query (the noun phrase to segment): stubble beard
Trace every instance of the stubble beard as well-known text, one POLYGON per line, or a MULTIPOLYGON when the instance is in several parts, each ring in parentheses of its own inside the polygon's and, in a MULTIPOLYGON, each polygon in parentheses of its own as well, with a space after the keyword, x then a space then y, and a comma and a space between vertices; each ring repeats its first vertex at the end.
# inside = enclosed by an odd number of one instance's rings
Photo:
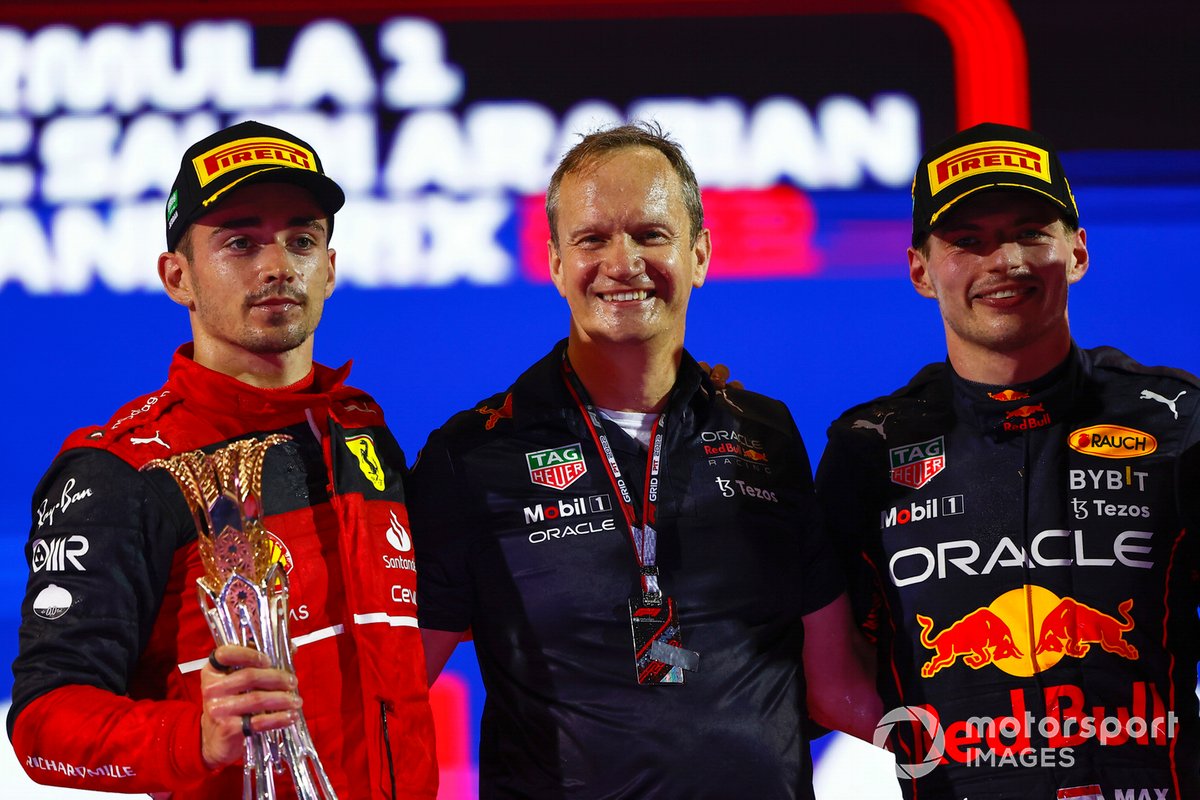
POLYGON ((248 351, 259 355, 282 354, 301 346, 312 336, 315 328, 306 317, 302 319, 288 322, 282 314, 272 315, 267 328, 258 328, 248 327, 243 333, 241 344, 248 351))

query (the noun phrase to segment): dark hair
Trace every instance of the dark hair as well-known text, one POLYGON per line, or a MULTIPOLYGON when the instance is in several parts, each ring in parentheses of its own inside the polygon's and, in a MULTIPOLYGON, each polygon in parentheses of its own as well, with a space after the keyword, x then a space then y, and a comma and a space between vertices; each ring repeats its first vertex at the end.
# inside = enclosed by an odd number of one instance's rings
POLYGON ((189 225, 183 232, 173 251, 181 254, 189 263, 193 261, 194 255, 194 251, 192 239, 192 226, 189 225))
POLYGON ((593 132, 587 135, 565 154, 552 175, 546 195, 546 211, 552 242, 558 247, 557 214, 561 182, 566 175, 575 172, 604 155, 626 148, 645 147, 656 150, 664 155, 680 179, 684 203, 690 222, 690 244, 694 244, 703 226, 704 219, 699 187, 694 173, 679 144, 668 137, 656 121, 638 121, 632 123, 593 132))

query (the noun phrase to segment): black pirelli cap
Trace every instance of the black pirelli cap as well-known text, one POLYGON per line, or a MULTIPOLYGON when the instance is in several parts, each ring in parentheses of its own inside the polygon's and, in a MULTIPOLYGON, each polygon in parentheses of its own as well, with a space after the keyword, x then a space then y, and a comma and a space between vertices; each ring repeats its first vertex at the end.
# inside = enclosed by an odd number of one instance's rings
POLYGON ((1055 149, 1045 137, 1027 129, 994 123, 982 123, 957 133, 929 150, 921 159, 912 186, 913 208, 913 229, 912 242, 915 246, 938 225, 940 219, 959 202, 977 192, 989 189, 1007 189, 1028 190, 1041 195, 1060 208, 1061 217, 1073 226, 1078 226, 1079 216, 1075 200, 1055 149))
POLYGON ((187 229, 193 222, 214 208, 224 194, 235 187, 261 183, 290 183, 309 190, 328 217, 329 231, 332 235, 333 215, 345 203, 345 195, 337 183, 324 174, 320 158, 310 145, 286 131, 254 121, 246 121, 221 130, 192 145, 185 153, 166 205, 166 248, 173 252, 187 229))

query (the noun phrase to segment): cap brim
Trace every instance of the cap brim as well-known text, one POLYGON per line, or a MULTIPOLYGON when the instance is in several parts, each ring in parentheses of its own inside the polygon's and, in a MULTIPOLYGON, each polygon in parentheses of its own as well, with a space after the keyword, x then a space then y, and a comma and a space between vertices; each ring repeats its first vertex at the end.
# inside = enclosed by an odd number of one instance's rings
POLYGON ((945 215, 968 198, 987 191, 1026 191, 1045 199, 1061 212, 1062 217, 1073 225, 1078 225, 1078 218, 1073 208, 1054 195, 1034 185, 1004 180, 983 182, 967 188, 935 210, 927 224, 913 230, 912 247, 917 247, 922 238, 936 230, 943 221, 945 215))
POLYGON ((312 194, 323 211, 331 216, 343 207, 345 200, 345 194, 338 184, 326 175, 307 170, 278 166, 267 166, 241 177, 218 190, 204 201, 191 221, 195 220, 217 207, 225 196, 231 191, 244 186, 256 184, 285 183, 298 186, 307 190, 312 194))
POLYGON ((1058 198, 1049 193, 1028 184, 1008 182, 990 182, 970 188, 956 196, 934 212, 927 227, 929 231, 937 228, 940 218, 965 199, 982 191, 993 190, 1023 190, 1033 193, 1050 201, 1059 208, 1070 213, 1071 209, 1058 198))

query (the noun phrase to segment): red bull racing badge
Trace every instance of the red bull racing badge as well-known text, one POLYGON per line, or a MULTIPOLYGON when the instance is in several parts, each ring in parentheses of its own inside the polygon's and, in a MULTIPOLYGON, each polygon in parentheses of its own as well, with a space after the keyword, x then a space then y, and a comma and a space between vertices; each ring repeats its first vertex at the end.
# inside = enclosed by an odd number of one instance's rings
POLYGON ((1020 431, 1043 427, 1051 424, 1052 419, 1042 403, 1032 403, 1018 406, 1006 411, 1002 426, 1004 431, 1020 431))
POLYGON ((944 437, 940 436, 926 441, 897 447, 889 450, 891 482, 915 489, 923 487, 945 468, 946 463, 944 437))
POLYGON ((1085 604, 1071 597, 1059 597, 1041 586, 1027 585, 999 596, 988 606, 975 609, 933 635, 935 621, 918 613, 916 619, 921 628, 919 638, 921 645, 935 653, 921 668, 922 677, 931 678, 942 670, 953 666, 959 660, 975 670, 991 664, 1012 676, 1029 677, 1053 667, 1064 657, 1083 658, 1096 646, 1101 650, 1129 660, 1138 660, 1138 649, 1125 638, 1134 627, 1132 598, 1122 601, 1116 609, 1119 618, 1085 604))

